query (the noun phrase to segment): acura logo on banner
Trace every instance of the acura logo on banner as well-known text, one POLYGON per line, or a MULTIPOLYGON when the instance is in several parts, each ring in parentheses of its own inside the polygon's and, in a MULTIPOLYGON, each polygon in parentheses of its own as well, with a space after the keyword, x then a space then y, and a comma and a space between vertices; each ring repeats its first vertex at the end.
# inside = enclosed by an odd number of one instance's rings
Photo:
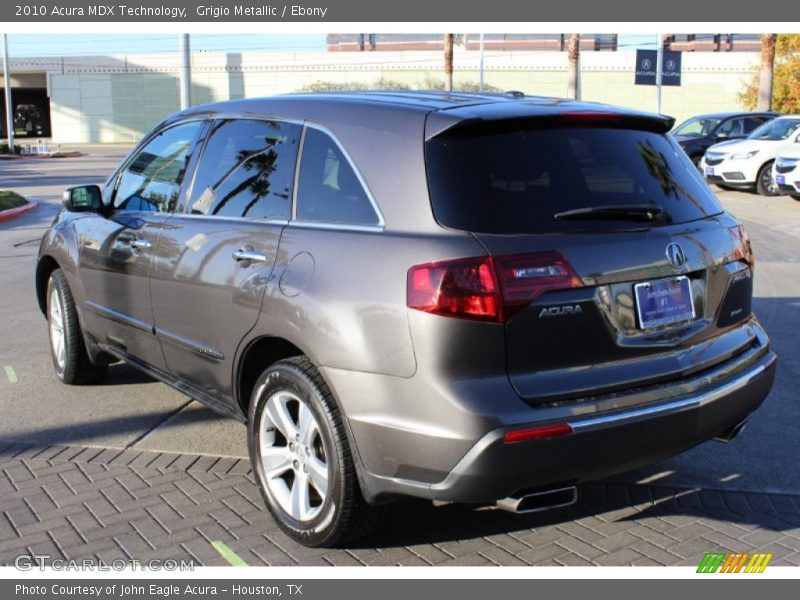
MULTIPOLYGON (((637 50, 636 57, 636 66, 635 85, 656 85, 656 75, 657 51, 653 50, 637 50)), ((663 55, 662 76, 662 85, 667 86, 681 86, 681 53, 673 51, 664 51, 663 55)))

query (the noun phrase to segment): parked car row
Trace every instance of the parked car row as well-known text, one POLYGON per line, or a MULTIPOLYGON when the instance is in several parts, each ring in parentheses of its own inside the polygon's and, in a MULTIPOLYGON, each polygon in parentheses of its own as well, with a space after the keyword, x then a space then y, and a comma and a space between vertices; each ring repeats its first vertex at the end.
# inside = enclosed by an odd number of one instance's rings
POLYGON ((708 181, 723 189, 753 190, 762 195, 771 196, 787 194, 800 201, 800 169, 796 168, 800 160, 800 116, 765 113, 721 113, 702 115, 689 119, 673 130, 673 136, 708 181))

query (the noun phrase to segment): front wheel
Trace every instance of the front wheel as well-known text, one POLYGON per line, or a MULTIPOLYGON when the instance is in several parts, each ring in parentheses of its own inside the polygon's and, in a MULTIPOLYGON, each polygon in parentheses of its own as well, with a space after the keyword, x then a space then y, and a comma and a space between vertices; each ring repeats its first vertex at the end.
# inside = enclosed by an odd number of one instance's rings
POLYGON ((93 364, 87 353, 73 297, 66 279, 61 269, 55 269, 50 276, 47 289, 47 315, 51 354, 56 375, 64 384, 85 384, 98 382, 103 379, 107 370, 106 366, 93 364))
POLYGON ((772 171, 773 161, 770 161, 761 167, 758 173, 756 185, 756 190, 760 195, 767 196, 777 196, 779 192, 776 184, 772 175, 772 171))
POLYGON ((282 530, 293 539, 306 546, 334 546, 363 535, 374 523, 375 509, 366 504, 361 493, 342 419, 331 393, 318 371, 306 358, 298 357, 277 362, 264 371, 254 386, 249 413, 248 444, 253 471, 266 505, 282 530))
POLYGON ((800 194, 789 194, 789 196, 795 200, 800 201, 800 194))

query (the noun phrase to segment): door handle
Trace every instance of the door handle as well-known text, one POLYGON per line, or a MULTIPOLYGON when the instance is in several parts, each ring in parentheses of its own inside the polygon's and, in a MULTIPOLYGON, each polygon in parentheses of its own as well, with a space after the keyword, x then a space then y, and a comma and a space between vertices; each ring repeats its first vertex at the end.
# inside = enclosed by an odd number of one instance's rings
POLYGON ((145 239, 134 238, 129 241, 129 245, 135 249, 140 250, 144 250, 152 247, 152 243, 145 239))
POLYGON ((266 255, 252 250, 248 250, 243 248, 240 248, 233 251, 232 258, 238 262, 247 262, 251 263, 256 262, 267 262, 268 259, 266 255))

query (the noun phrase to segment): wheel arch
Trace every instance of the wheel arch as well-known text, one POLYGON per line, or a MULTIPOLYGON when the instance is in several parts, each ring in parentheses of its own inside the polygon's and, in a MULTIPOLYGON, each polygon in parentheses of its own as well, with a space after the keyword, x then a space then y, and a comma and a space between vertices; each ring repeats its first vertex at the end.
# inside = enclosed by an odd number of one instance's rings
POLYGON ((41 313, 46 315, 47 307, 47 293, 48 281, 52 272, 61 267, 56 259, 49 255, 42 255, 37 262, 35 277, 35 283, 37 300, 41 313))
POLYGON ((268 335, 259 337, 250 341, 243 350, 237 364, 234 377, 235 387, 235 400, 243 415, 247 417, 253 389, 258 378, 265 369, 279 361, 296 356, 308 356, 303 350, 290 341, 282 337, 268 335))

